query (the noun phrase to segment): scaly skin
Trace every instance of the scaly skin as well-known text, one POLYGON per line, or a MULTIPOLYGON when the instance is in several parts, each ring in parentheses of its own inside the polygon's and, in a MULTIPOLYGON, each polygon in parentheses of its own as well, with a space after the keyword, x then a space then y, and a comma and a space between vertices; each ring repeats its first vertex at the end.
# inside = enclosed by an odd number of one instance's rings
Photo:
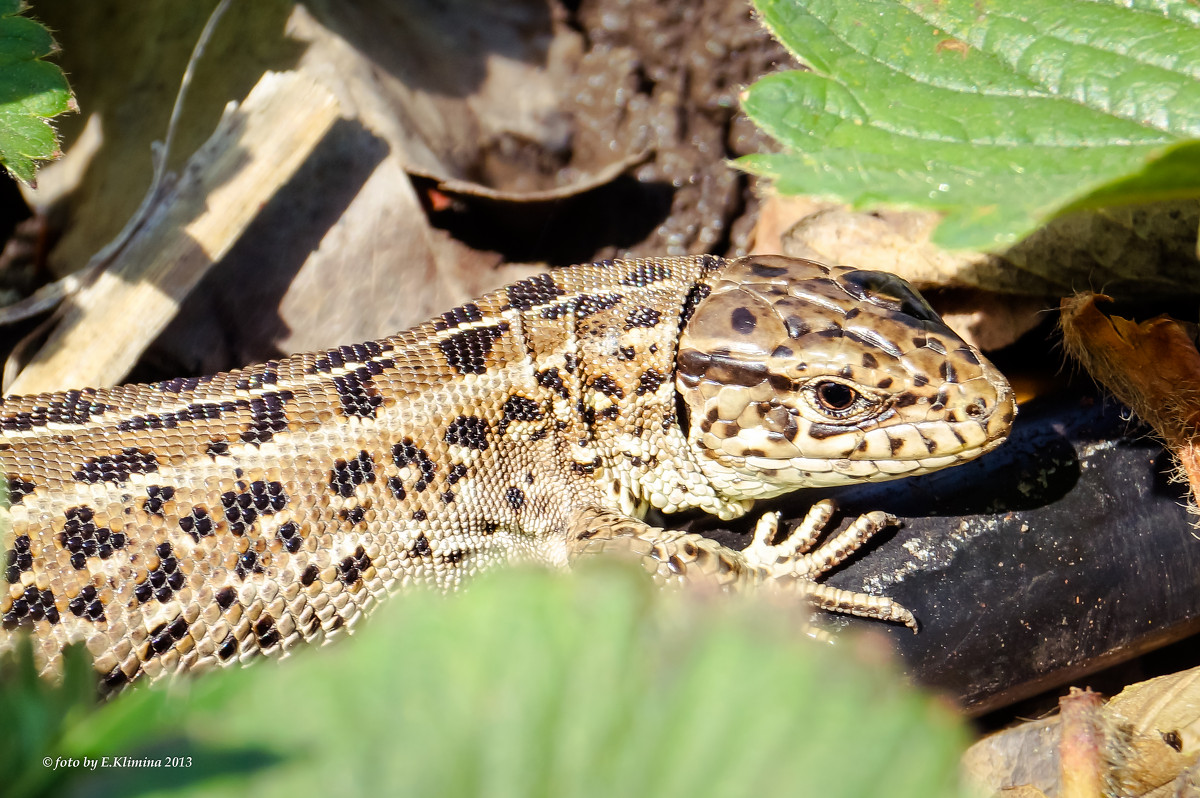
POLYGON ((641 558, 660 582, 711 580, 734 587, 773 584, 831 609, 914 624, 911 613, 886 599, 834 590, 814 581, 890 520, 871 512, 825 544, 812 549, 831 508, 819 503, 795 534, 775 544, 774 516, 761 519, 753 545, 739 553, 698 535, 654 528, 640 520, 651 506, 667 512, 697 508, 729 520, 746 513, 754 500, 809 486, 829 486, 927 472, 978 456, 1003 442, 1016 410, 1005 378, 942 323, 917 294, 895 277, 773 256, 728 261, 702 256, 577 266, 521 281, 385 340, 286 359, 211 377, 6 399, 0 409, 0 457, 12 497, 0 607, 0 652, 27 630, 45 674, 57 673, 65 644, 85 640, 109 689, 139 678, 236 662, 336 636, 387 594, 414 583, 452 589, 478 571, 506 562, 534 560, 565 567, 581 555, 606 549, 641 558))

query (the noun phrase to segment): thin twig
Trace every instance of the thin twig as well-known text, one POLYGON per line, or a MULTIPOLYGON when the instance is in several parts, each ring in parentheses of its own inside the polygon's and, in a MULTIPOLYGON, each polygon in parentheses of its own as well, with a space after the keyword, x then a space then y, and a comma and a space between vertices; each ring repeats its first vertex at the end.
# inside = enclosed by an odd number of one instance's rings
MULTIPOLYGON (((151 184, 138 207, 120 232, 106 245, 94 254, 83 268, 41 288, 31 296, 0 309, 0 325, 10 324, 32 317, 61 304, 93 281, 97 274, 110 264, 147 221, 173 176, 165 172, 181 113, 197 65, 211 39, 217 23, 231 4, 233 0, 220 0, 210 15, 192 50, 175 99, 164 140, 150 144, 153 173, 151 184)), ((11 355, 4 368, 3 384, 9 386, 19 370, 11 355)), ((14 351, 24 351, 26 341, 22 341, 14 351)), ((40 326, 28 338, 41 333, 45 325, 40 326)))

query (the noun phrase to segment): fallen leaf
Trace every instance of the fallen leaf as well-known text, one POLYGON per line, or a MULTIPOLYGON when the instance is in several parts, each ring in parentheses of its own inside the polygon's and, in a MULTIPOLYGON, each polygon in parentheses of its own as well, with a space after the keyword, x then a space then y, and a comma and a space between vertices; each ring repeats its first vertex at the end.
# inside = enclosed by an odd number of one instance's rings
POLYGON ((1062 299, 1061 322, 1066 350, 1092 377, 1155 429, 1179 461, 1192 493, 1193 501, 1200 495, 1200 453, 1197 449, 1197 425, 1200 421, 1200 354, 1184 324, 1164 315, 1141 323, 1101 313, 1095 304, 1099 300, 1112 301, 1108 296, 1088 292, 1062 299))

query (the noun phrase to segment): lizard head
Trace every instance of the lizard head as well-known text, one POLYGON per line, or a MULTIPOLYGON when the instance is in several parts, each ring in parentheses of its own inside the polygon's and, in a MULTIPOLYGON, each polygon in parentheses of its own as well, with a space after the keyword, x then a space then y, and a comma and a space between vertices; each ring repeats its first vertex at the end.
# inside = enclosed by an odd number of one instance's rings
POLYGON ((977 457, 1004 442, 1016 412, 1011 389, 999 371, 943 323, 920 295, 897 276, 777 256, 761 256, 731 261, 685 323, 677 357, 676 387, 687 407, 689 443, 715 489, 728 499, 766 498, 800 488, 884 480, 936 470, 977 457))

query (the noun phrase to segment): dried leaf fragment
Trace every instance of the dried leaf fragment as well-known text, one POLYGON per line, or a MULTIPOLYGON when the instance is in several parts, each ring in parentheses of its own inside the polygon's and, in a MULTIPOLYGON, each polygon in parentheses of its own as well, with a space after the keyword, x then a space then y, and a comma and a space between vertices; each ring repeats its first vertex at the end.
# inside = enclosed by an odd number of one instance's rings
POLYGON ((1154 428, 1180 462, 1194 501, 1200 494, 1200 361, 1200 353, 1186 327, 1180 322, 1164 315, 1142 323, 1101 313, 1096 306, 1097 300, 1112 301, 1108 296, 1087 292, 1063 299, 1060 308, 1065 348, 1091 376, 1154 428))
POLYGON ((1071 689, 1069 695, 1060 699, 1061 721, 1061 740, 1059 752, 1061 798, 1101 798, 1104 770, 1102 751, 1104 737, 1100 712, 1103 702, 1100 695, 1089 690, 1071 689))

